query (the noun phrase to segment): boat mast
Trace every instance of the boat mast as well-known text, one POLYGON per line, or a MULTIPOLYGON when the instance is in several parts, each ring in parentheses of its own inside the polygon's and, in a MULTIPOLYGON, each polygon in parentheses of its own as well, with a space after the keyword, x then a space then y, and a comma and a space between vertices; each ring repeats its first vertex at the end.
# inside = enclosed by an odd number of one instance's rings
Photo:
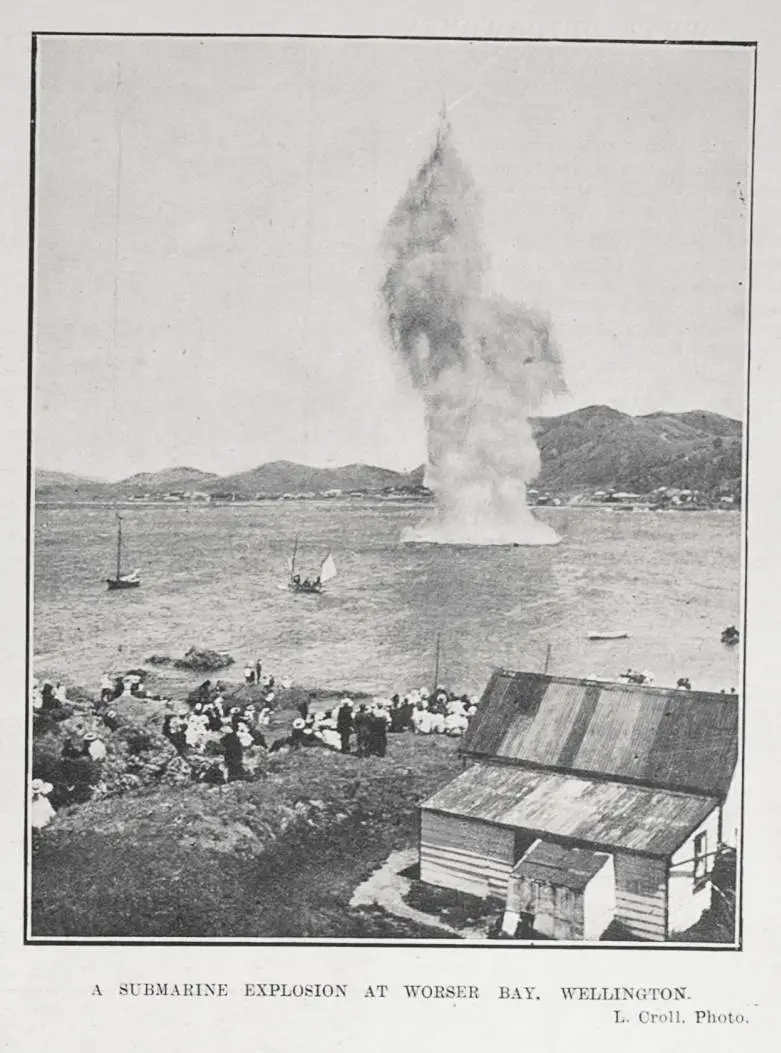
POLYGON ((290 572, 291 580, 295 575, 295 565, 297 550, 298 543, 300 535, 296 535, 294 543, 292 557, 291 556, 290 572))
POLYGON ((121 573, 121 539, 122 535, 121 530, 121 516, 117 512, 118 530, 117 555, 117 570, 116 575, 118 581, 121 573))
POLYGON ((435 663, 434 687, 435 691, 439 684, 440 649, 441 637, 441 633, 438 632, 436 640, 435 663))

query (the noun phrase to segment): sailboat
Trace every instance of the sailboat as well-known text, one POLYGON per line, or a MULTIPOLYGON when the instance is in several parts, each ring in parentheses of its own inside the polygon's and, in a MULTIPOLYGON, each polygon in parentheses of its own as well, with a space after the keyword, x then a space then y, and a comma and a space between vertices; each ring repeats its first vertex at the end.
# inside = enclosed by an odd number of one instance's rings
POLYGON ((132 588, 139 587, 141 583, 138 570, 133 571, 132 573, 123 575, 121 572, 121 555, 122 537, 121 516, 117 514, 118 529, 117 548, 117 568, 115 577, 106 579, 107 586, 109 590, 127 589, 132 588))
POLYGON ((298 544, 298 536, 295 541, 289 565, 290 572, 289 576, 288 587, 292 592, 301 593, 318 594, 322 593, 324 584, 335 577, 337 573, 335 562, 330 551, 321 563, 319 574, 313 578, 303 578, 296 572, 296 559, 298 544))

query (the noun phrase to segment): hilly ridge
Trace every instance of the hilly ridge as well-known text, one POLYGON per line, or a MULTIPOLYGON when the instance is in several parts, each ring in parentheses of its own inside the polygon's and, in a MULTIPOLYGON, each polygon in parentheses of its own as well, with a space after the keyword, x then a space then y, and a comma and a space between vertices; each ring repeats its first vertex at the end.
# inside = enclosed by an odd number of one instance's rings
POLYGON ((268 463, 246 472, 218 478, 203 488, 209 491, 228 491, 251 497, 258 493, 276 496, 286 493, 319 493, 336 490, 378 491, 388 487, 398 487, 404 485, 405 475, 392 470, 363 464, 354 464, 332 469, 311 467, 287 461, 277 461, 268 463))
POLYGON ((611 488, 647 493, 661 486, 690 489, 710 493, 720 490, 739 491, 742 461, 742 426, 740 422, 714 413, 695 411, 678 414, 660 413, 634 417, 604 406, 592 406, 553 418, 538 419, 534 422, 536 439, 541 452, 542 468, 536 485, 552 491, 569 491, 593 488, 611 488))
MULTIPOLYGON (((645 494, 661 486, 698 490, 706 494, 739 493, 742 467, 742 423, 708 411, 673 413, 658 412, 636 417, 606 406, 590 406, 555 417, 534 419, 533 430, 540 449, 542 466, 535 484, 538 488, 561 494, 612 488, 645 494)), ((193 491, 251 499, 257 496, 278 497, 282 495, 319 494, 333 491, 371 493, 391 490, 422 491, 424 465, 407 474, 367 464, 354 464, 333 468, 317 468, 286 461, 269 462, 248 471, 222 476, 187 467, 176 467, 153 473, 140 473, 114 483, 40 470, 36 472, 36 497, 46 500, 112 500, 147 494, 157 496, 172 492, 193 491)))

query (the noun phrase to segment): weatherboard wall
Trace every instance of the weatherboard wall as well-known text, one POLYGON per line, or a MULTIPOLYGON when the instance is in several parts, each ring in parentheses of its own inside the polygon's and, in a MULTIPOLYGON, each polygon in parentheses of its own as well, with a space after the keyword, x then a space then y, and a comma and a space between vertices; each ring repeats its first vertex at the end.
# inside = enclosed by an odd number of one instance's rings
POLYGON ((719 814, 717 808, 687 839, 674 854, 671 860, 668 876, 668 925, 670 933, 682 932, 694 925, 711 905, 712 885, 709 878, 713 868, 719 836, 719 814), (705 854, 703 869, 705 875, 695 875, 695 841, 703 835, 705 839, 705 854))
POLYGON ((615 879, 615 920, 639 940, 664 941, 667 936, 667 866, 665 861, 618 852, 614 857, 615 879))
POLYGON ((421 814, 420 843, 420 877, 423 881, 486 898, 493 896, 504 899, 513 862, 515 835, 512 830, 470 819, 423 810, 421 814))
MULTIPOLYGON (((668 876, 667 860, 618 851, 613 853, 610 865, 603 867, 583 892, 563 893, 550 883, 548 908, 540 901, 540 930, 558 939, 598 939, 613 918, 631 935, 641 941, 665 941, 670 932, 682 931, 697 921, 709 904, 708 896, 684 878, 668 876)), ((486 822, 429 811, 421 810, 420 849, 420 878, 425 882, 478 896, 505 899, 512 881, 516 831, 486 822)), ((718 835, 718 811, 714 810, 673 856, 673 868, 685 858, 693 858, 693 838, 705 828, 708 832, 708 843, 718 835)), ((529 898, 531 886, 517 889, 524 902, 529 898)))

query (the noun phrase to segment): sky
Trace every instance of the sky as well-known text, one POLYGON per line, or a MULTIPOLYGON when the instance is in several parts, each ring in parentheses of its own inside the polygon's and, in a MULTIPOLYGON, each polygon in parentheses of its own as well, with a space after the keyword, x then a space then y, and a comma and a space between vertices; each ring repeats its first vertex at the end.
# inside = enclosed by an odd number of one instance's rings
POLYGON ((286 39, 53 37, 39 40, 37 87, 33 438, 36 467, 113 479, 181 464, 224 474, 282 458, 321 466, 363 462, 410 470, 426 458, 423 407, 385 337, 379 289, 383 276, 382 235, 390 213, 434 143, 440 110, 446 103, 455 145, 480 190, 489 289, 548 314, 561 351, 569 394, 541 408, 547 414, 601 402, 633 414, 702 408, 740 418, 744 415, 753 51, 737 47, 286 39))

